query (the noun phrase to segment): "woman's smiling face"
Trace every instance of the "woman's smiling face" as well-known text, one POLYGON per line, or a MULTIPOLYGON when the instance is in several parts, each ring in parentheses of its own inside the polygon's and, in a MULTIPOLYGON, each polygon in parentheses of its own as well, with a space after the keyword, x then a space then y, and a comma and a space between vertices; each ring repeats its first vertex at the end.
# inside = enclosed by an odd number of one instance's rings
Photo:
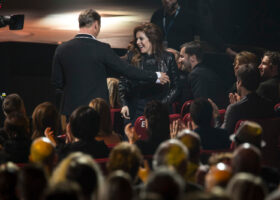
POLYGON ((138 47, 139 48, 141 53, 147 53, 148 55, 152 54, 152 45, 150 41, 149 40, 149 39, 143 31, 138 31, 136 34, 136 43, 138 47))

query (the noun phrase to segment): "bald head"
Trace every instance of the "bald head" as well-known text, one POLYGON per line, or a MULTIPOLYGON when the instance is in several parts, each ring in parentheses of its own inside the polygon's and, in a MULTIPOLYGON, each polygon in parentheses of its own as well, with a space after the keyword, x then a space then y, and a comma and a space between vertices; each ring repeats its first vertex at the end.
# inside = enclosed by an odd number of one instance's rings
POLYGON ((253 145, 249 144, 250 143, 246 143, 241 145, 234 151, 232 161, 232 166, 233 172, 234 174, 240 172, 245 172, 257 175, 260 173, 261 165, 261 153, 259 149, 253 145))

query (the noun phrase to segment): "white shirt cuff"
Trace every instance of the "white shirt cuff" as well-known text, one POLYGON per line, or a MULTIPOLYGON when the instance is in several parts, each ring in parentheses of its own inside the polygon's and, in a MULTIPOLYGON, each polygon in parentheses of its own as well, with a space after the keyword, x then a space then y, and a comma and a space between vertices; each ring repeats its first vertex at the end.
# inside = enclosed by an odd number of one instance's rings
POLYGON ((161 77, 161 73, 160 72, 156 72, 157 76, 156 84, 157 83, 158 85, 160 83, 160 79, 159 78, 161 77))

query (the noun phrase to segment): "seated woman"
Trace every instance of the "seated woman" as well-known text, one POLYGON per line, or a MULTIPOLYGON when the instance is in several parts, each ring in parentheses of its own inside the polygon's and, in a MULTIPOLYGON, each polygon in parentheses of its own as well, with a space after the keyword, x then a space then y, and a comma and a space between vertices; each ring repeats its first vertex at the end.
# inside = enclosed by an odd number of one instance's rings
POLYGON ((104 141, 105 144, 109 147, 115 146, 117 144, 122 141, 121 140, 120 135, 119 135, 113 131, 112 126, 110 112, 110 108, 106 101, 104 99, 100 98, 95 98, 97 99, 93 99, 89 104, 90 108, 91 107, 99 114, 100 118, 100 128, 98 133, 96 137, 94 138, 98 141, 104 141))
POLYGON ((50 131, 55 134, 58 134, 59 128, 59 116, 58 112, 53 104, 49 102, 45 102, 40 104, 34 109, 32 116, 32 123, 33 129, 32 140, 36 139, 36 138, 45 136, 44 131, 45 133, 46 128, 50 129, 47 131, 50 131))
POLYGON ((143 114, 144 108, 147 103, 152 100, 157 100, 167 104, 171 105, 179 93, 178 88, 178 68, 173 54, 164 50, 162 43, 163 43, 162 34, 159 28, 155 25, 151 23, 145 23, 136 27, 135 27, 133 36, 135 37, 128 48, 128 52, 126 56, 127 61, 134 66, 144 70, 157 72, 158 71, 167 73, 170 79, 170 83, 165 85, 153 84, 142 81, 134 81, 123 78, 120 79, 119 88, 120 99, 123 106, 121 112, 124 118, 129 120, 129 122, 134 123, 137 118, 143 114))
POLYGON ((4 154, 5 152, 9 158, 6 158, 10 161, 17 163, 24 163, 28 162, 28 158, 30 150, 31 140, 30 141, 29 127, 29 123, 28 119, 24 114, 17 112, 13 112, 8 115, 5 120, 4 125, 4 129, 7 135, 7 141, 6 139, 3 145, 4 154))
MULTIPOLYGON (((240 65, 252 63, 253 64, 257 67, 258 61, 257 57, 254 53, 246 51, 242 51, 238 53, 237 53, 234 60, 234 64, 233 62, 235 77, 236 75, 236 73, 240 65)), ((236 84, 234 83, 232 87, 230 92, 236 92, 236 84)))

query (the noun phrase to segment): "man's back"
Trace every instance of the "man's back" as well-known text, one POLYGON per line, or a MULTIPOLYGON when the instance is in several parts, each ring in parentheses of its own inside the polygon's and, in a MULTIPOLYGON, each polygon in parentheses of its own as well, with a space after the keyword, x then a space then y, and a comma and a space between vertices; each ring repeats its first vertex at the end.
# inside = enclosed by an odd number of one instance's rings
POLYGON ((81 105, 87 105, 93 98, 98 97, 105 98, 103 99, 108 100, 108 93, 106 79, 106 69, 103 62, 106 58, 105 59, 106 54, 110 49, 109 45, 99 42, 91 37, 81 38, 76 37, 58 47, 55 55, 55 59, 57 59, 60 66, 54 67, 53 76, 53 80, 59 87, 64 89, 64 102, 62 110, 62 114, 69 114, 77 107, 81 105))
POLYGON ((267 118, 276 116, 275 115, 273 105, 271 102, 261 97, 255 93, 250 93, 238 102, 234 104, 231 104, 227 109, 224 122, 223 127, 224 128, 228 130, 229 134, 231 134, 234 132, 236 123, 238 120, 245 119, 267 118))

